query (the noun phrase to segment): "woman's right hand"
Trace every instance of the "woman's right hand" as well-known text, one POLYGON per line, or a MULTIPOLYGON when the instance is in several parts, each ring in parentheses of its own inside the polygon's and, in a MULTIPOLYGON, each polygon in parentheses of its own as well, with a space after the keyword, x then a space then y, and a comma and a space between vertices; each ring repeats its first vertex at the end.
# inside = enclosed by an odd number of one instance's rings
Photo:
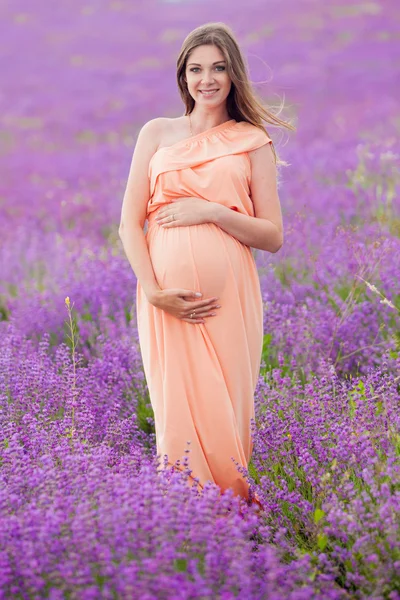
POLYGON ((217 296, 206 300, 198 299, 198 293, 191 290, 176 288, 168 288, 170 289, 159 290, 148 300, 152 305, 163 310, 172 315, 182 320, 192 324, 205 323, 204 317, 216 316, 215 310, 219 308, 217 296), (194 319, 189 316, 194 310, 196 312, 194 319))

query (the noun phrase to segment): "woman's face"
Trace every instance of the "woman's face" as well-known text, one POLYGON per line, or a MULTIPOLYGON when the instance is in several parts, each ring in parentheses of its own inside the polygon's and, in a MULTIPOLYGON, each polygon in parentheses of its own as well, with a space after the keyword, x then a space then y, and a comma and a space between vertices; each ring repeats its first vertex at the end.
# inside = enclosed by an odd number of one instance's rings
POLYGON ((218 47, 213 45, 202 45, 195 48, 188 57, 186 67, 186 78, 189 92, 196 103, 206 106, 215 107, 225 102, 231 88, 231 80, 228 75, 226 62, 222 53, 218 47))

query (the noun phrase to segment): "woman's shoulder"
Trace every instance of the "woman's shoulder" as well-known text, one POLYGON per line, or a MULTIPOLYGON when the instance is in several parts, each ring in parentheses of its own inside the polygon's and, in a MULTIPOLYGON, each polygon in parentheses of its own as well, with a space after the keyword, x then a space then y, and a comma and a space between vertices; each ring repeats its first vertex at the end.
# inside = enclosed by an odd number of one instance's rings
POLYGON ((153 136, 153 138, 157 138, 157 147, 168 146, 172 145, 179 141, 183 138, 187 137, 188 133, 185 127, 187 127, 186 117, 159 117, 149 121, 146 126, 153 136))
POLYGON ((168 136, 168 132, 170 128, 170 123, 171 119, 164 117, 156 117, 146 122, 140 129, 138 139, 142 139, 145 144, 151 146, 154 152, 157 150, 165 136, 168 136))
POLYGON ((226 134, 230 141, 235 144, 237 151, 248 153, 251 159, 253 151, 257 150, 262 147, 273 143, 265 128, 243 120, 235 123, 234 127, 227 131, 226 134))
POLYGON ((247 121, 237 121, 236 126, 237 131, 257 133, 259 132, 269 137, 263 125, 256 125, 247 121))
POLYGON ((158 117, 150 120, 145 123, 141 128, 140 133, 152 135, 162 132, 165 128, 167 124, 168 119, 164 117, 158 117))
POLYGON ((158 131, 162 132, 169 129, 170 131, 179 130, 185 120, 183 117, 167 118, 169 117, 157 117, 148 121, 143 125, 143 129, 151 131, 158 131))

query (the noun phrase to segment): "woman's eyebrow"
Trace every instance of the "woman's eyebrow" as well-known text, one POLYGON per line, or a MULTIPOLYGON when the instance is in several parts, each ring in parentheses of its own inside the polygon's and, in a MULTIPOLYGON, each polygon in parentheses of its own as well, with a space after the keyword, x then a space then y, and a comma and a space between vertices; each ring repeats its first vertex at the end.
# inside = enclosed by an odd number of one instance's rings
MULTIPOLYGON (((227 62, 224 60, 220 60, 222 61, 217 61, 211 64, 213 65, 220 64, 218 63, 223 63, 227 62)), ((197 63, 188 63, 188 66, 191 65, 201 66, 201 64, 197 63)))

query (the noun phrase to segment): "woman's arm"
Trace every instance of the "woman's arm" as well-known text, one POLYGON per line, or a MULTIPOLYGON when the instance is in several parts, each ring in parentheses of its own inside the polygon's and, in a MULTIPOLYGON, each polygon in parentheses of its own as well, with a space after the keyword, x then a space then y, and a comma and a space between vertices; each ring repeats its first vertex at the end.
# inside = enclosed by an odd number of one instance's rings
POLYGON ((281 209, 277 189, 277 173, 272 151, 269 143, 249 153, 251 164, 251 182, 250 189, 255 213, 255 217, 250 216, 239 213, 223 205, 209 202, 210 220, 217 225, 246 245, 275 253, 283 246, 283 229, 281 209))
POLYGON ((149 162, 157 147, 163 120, 155 118, 144 125, 139 134, 134 151, 125 192, 123 199, 119 229, 119 235, 129 262, 146 295, 150 299, 160 288, 156 280, 151 262, 143 229, 146 218, 147 206, 150 195, 150 187, 148 175, 149 162))

